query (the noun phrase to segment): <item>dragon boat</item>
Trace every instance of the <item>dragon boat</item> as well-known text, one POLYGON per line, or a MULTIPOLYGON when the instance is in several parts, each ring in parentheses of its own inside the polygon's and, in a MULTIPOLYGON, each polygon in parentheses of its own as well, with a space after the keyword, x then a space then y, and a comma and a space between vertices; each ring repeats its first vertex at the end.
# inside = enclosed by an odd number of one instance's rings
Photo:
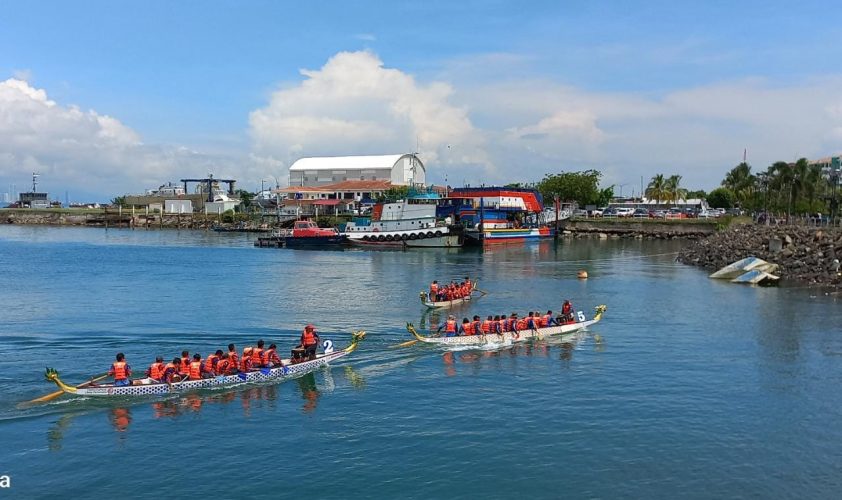
POLYGON ((446 308, 451 307, 465 303, 466 301, 470 301, 474 292, 478 292, 484 295, 484 292, 477 290, 478 282, 473 282, 471 294, 460 298, 447 301, 431 301, 426 291, 421 291, 419 296, 423 305, 429 309, 446 308))
MULTIPOLYGON (((287 359, 282 360, 283 367, 267 368, 231 375, 224 375, 198 380, 187 380, 170 383, 143 383, 135 385, 121 386, 108 385, 70 386, 62 382, 57 371, 48 367, 45 375, 48 380, 53 382, 65 393, 83 396, 101 397, 122 396, 139 396, 162 395, 207 389, 225 388, 254 383, 278 382, 299 377, 316 370, 353 352, 365 335, 364 331, 353 332, 350 345, 339 351, 334 351, 332 341, 326 340, 324 344, 325 352, 317 355, 316 359, 293 364, 287 359)), ((150 379, 140 379, 141 383, 150 379)))
POLYGON ((406 329, 420 342, 448 346, 479 346, 492 343, 513 343, 522 342, 532 339, 540 339, 548 336, 578 332, 600 321, 608 306, 604 305, 600 305, 595 308, 595 316, 588 321, 582 311, 577 312, 577 321, 570 323, 539 328, 534 330, 525 329, 515 332, 492 333, 472 335, 462 335, 450 337, 424 336, 417 332, 412 323, 407 323, 406 329))

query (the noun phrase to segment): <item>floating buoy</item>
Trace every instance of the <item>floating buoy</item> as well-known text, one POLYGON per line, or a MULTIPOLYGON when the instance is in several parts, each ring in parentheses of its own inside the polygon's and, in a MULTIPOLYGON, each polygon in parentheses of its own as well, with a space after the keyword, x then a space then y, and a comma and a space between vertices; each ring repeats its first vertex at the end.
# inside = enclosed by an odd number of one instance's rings
POLYGON ((580 279, 586 279, 588 278, 588 274, 587 271, 583 270, 579 270, 581 271, 578 271, 577 276, 580 279))

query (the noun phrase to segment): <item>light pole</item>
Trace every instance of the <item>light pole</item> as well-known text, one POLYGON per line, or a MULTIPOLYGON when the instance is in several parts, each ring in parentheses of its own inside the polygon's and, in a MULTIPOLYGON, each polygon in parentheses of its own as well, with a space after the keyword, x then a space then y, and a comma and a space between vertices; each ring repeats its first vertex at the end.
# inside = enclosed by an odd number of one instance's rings
POLYGON ((619 197, 622 198, 623 196, 623 187, 629 184, 627 183, 621 183, 623 184, 618 184, 618 185, 620 189, 620 193, 619 197))

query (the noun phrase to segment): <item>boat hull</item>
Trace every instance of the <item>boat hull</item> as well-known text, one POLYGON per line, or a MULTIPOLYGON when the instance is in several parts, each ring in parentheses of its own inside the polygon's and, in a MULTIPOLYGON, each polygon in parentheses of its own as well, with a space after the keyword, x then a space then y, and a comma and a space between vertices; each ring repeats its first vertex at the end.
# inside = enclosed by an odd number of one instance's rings
POLYGON ((554 229, 545 226, 537 228, 523 228, 519 229, 501 228, 491 228, 480 231, 476 230, 470 231, 466 231, 466 237, 472 244, 499 244, 522 243, 528 241, 539 240, 554 237, 554 229))
MULTIPOLYGON (((373 248, 457 248, 462 246, 463 242, 461 236, 448 234, 441 236, 426 237, 422 239, 394 239, 394 236, 400 237, 400 234, 395 234, 391 240, 386 240, 384 235, 384 241, 370 239, 366 240, 356 237, 349 237, 348 243, 354 246, 373 248)), ((380 237, 375 232, 369 237, 380 237)))
MULTIPOLYGON (((449 301, 430 301, 427 292, 422 291, 420 294, 421 301, 424 306, 430 309, 448 308, 464 304, 472 299, 471 295, 449 301)), ((472 283, 472 294, 477 292, 478 280, 472 283)))
POLYGON ((292 236, 284 238, 284 245, 288 248, 302 248, 325 247, 335 247, 344 245, 347 241, 346 237, 342 235, 333 235, 329 236, 292 236))
POLYGON ((491 344, 507 344, 523 342, 533 339, 539 339, 550 336, 567 334, 583 330, 600 321, 605 308, 601 305, 593 319, 555 326, 540 328, 533 330, 522 330, 518 332, 509 332, 474 335, 464 335, 449 337, 425 337, 417 333, 412 325, 408 323, 407 328, 419 342, 445 346, 481 346, 491 344))

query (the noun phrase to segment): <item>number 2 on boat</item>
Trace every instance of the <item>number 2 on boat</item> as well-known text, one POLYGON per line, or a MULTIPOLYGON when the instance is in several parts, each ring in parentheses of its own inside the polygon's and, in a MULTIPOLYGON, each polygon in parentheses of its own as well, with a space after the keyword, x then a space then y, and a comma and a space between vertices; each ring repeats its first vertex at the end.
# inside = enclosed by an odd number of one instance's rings
POLYGON ((325 354, 329 354, 333 352, 334 351, 333 347, 333 343, 331 340, 327 339, 327 340, 323 341, 322 345, 323 345, 325 354))

